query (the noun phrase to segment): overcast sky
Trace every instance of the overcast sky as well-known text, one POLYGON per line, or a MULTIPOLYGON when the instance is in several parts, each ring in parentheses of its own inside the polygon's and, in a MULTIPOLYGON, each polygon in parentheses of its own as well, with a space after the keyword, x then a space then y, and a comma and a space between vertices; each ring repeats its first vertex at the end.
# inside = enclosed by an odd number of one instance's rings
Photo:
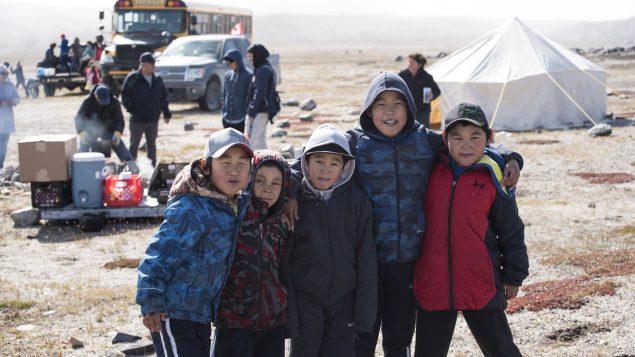
MULTIPOLYGON (((211 3, 225 4, 253 9, 255 15, 265 15, 285 13, 320 14, 385 14, 419 16, 439 16, 454 15, 474 17, 503 18, 517 17, 529 20, 585 20, 596 21, 626 19, 635 15, 635 0, 601 0, 591 1, 569 0, 443 0, 433 1, 411 0, 238 0, 210 0, 211 3)), ((33 5, 40 5, 44 7, 54 6, 59 9, 65 8, 70 9, 76 8, 101 7, 112 8, 115 0, 0 0, 3 7, 3 17, 11 14, 4 11, 13 8, 27 7, 33 10, 33 5)))

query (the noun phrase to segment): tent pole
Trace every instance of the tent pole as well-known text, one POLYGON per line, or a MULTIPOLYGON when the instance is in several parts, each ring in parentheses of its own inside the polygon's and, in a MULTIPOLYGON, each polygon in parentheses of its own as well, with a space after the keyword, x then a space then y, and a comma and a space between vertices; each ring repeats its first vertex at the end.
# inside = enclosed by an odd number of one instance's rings
POLYGON ((583 108, 579 105, 563 87, 553 78, 549 72, 544 72, 562 92, 581 112, 581 113, 585 115, 585 117, 595 125, 598 125, 583 108))

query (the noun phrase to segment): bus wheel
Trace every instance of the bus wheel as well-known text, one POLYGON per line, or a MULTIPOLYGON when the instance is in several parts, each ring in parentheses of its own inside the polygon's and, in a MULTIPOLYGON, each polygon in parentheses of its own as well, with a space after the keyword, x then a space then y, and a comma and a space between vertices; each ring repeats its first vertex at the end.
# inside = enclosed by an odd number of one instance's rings
POLYGON ((199 106, 202 110, 211 111, 215 111, 221 109, 221 88, 219 83, 215 81, 211 81, 206 88, 205 95, 199 99, 199 106))
POLYGON ((48 84, 44 84, 44 92, 46 97, 50 97, 55 95, 56 88, 55 84, 49 83, 48 84))

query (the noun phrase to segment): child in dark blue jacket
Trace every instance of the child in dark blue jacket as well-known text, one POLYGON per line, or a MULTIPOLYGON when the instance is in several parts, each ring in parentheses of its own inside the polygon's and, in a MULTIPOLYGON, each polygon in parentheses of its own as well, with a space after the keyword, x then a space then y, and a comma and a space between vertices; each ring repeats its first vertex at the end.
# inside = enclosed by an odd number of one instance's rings
POLYGON ((245 132, 245 119, 247 114, 248 98, 248 93, 253 77, 253 73, 245 67, 241 53, 238 50, 234 49, 227 52, 223 57, 223 61, 227 63, 231 70, 225 72, 223 90, 223 109, 222 120, 224 128, 232 127, 241 132, 245 132))
POLYGON ((232 128, 227 128, 210 135, 205 151, 204 159, 196 160, 184 168, 176 178, 170 193, 170 198, 163 222, 149 244, 139 266, 136 301, 141 307, 144 325, 152 332, 153 342, 158 356, 210 356, 211 323, 216 317, 222 289, 227 278, 234 253, 236 236, 246 211, 248 196, 241 191, 247 184, 250 167, 250 160, 253 154, 243 134, 232 128))

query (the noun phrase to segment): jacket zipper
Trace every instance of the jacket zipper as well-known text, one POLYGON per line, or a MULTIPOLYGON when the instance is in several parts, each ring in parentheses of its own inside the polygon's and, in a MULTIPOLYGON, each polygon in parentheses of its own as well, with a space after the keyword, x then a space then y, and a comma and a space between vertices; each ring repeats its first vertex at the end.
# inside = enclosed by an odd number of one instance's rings
MULTIPOLYGON (((257 278, 256 282, 258 283, 258 304, 262 303, 263 295, 262 289, 263 287, 263 282, 261 281, 262 275, 263 264, 264 256, 263 251, 264 253, 264 245, 263 224, 261 221, 259 228, 259 234, 260 248, 259 257, 260 255, 259 264, 259 269, 257 274, 257 278)), ((263 315, 261 311, 259 318, 259 322, 263 323, 263 315)), ((256 326, 262 326, 257 324, 256 326)))
POLYGON ((392 141, 394 165, 396 181, 396 196, 397 224, 397 262, 401 261, 402 252, 401 239, 402 233, 400 217, 400 184, 400 179, 398 163, 398 158, 397 145, 393 137, 392 141))
POLYGON ((330 255, 331 270, 330 273, 330 281, 327 296, 327 300, 330 301, 331 299, 331 292, 335 277, 335 273, 334 254, 331 238, 330 229, 331 225, 330 224, 330 218, 328 210, 328 202, 320 199, 323 204, 323 208, 325 212, 326 216, 327 225, 326 225, 328 232, 328 239, 330 255))
POLYGON ((452 213, 453 199, 455 191, 456 185, 458 179, 453 178, 450 198, 450 202, 448 212, 448 234, 447 238, 448 244, 448 261, 449 283, 449 292, 450 306, 450 310, 454 310, 455 306, 453 284, 452 249, 452 226, 451 222, 452 218, 452 213))

